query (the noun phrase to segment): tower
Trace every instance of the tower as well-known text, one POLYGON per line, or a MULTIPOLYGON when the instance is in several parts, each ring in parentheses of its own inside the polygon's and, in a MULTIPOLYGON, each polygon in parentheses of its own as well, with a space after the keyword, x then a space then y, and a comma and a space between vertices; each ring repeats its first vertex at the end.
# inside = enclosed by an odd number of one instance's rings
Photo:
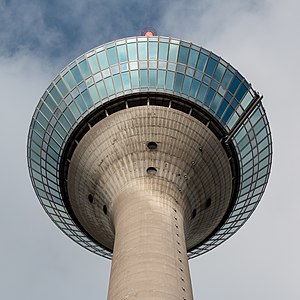
POLYGON ((35 191, 44 209, 59 228, 80 245, 101 256, 112 259, 112 266, 108 299, 193 299, 188 259, 201 255, 221 244, 240 228, 250 216, 260 200, 265 189, 270 172, 272 151, 270 131, 267 118, 259 95, 241 74, 222 58, 207 50, 188 42, 168 37, 157 36, 146 30, 144 36, 126 38, 102 45, 87 52, 68 65, 53 81, 43 95, 33 115, 28 137, 28 163, 30 175, 35 191))

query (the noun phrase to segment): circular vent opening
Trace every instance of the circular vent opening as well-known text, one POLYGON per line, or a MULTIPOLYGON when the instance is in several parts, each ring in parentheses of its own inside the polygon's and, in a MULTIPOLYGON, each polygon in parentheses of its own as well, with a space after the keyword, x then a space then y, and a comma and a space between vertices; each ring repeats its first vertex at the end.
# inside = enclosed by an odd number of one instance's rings
POLYGON ((92 194, 89 194, 88 197, 88 201, 91 203, 93 203, 94 200, 92 194))
POLYGON ((155 175, 157 173, 157 169, 154 167, 151 167, 147 168, 147 173, 150 175, 155 175))
POLYGON ((147 145, 148 149, 152 150, 156 150, 157 148, 157 143, 152 141, 150 143, 149 141, 147 145))

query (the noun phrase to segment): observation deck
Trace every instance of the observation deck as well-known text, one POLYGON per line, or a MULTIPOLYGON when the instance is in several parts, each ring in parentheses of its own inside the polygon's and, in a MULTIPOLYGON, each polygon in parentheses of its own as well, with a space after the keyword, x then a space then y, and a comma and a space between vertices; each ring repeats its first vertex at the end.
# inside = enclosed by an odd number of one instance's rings
POLYGON ((270 174, 272 154, 272 146, 269 124, 259 95, 239 72, 219 56, 203 48, 182 40, 159 36, 144 36, 122 39, 99 46, 87 52, 68 65, 53 81, 40 99, 32 119, 28 136, 28 163, 30 175, 35 191, 45 211, 60 229, 77 243, 100 256, 111 258, 114 244, 115 227, 112 213, 115 199, 122 193, 127 197, 127 189, 143 186, 149 181, 154 188, 161 180, 164 188, 160 190, 161 194, 165 191, 180 203, 166 205, 170 207, 178 204, 183 218, 181 231, 185 232, 187 256, 192 258, 211 250, 222 243, 235 233, 251 215, 262 197, 270 174), (98 148, 99 155, 92 160, 92 150, 98 148), (95 165, 99 166, 100 177, 95 178, 95 165), (126 157, 124 164, 115 164, 122 157, 126 157), (83 169, 85 162, 89 167, 83 169))

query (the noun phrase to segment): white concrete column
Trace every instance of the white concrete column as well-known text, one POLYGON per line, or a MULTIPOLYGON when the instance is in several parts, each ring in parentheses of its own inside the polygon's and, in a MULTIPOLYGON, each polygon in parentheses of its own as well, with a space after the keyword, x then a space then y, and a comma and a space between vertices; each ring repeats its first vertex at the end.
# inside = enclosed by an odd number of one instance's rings
POLYGON ((157 299, 166 300, 191 300, 193 299, 184 232, 183 214, 179 205, 171 196, 166 196, 152 190, 139 190, 131 187, 124 191, 120 194, 112 209, 113 218, 115 229, 115 239, 108 297, 109 300, 123 300, 127 299, 152 300, 157 299))

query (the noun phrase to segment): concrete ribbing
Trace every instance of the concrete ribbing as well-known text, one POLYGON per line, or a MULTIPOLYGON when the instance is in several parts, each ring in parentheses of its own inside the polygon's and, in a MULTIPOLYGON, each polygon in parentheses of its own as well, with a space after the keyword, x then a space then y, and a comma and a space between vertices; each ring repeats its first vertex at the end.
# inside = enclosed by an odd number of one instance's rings
POLYGON ((108 299, 110 300, 137 299, 149 300, 159 299, 168 300, 187 299, 192 300, 192 293, 188 262, 187 260, 182 211, 181 207, 176 203, 175 199, 160 196, 159 192, 154 192, 148 189, 142 190, 134 185, 132 185, 120 194, 113 209, 113 216, 115 228, 115 240, 108 299))
POLYGON ((222 219, 230 203, 232 187, 232 179, 229 161, 220 142, 205 125, 185 113, 169 108, 152 106, 131 108, 115 113, 96 124, 82 139, 73 153, 68 174, 68 191, 70 204, 78 220, 88 233, 100 243, 113 251, 113 258, 109 292, 109 300, 141 299, 160 299, 164 300, 179 299, 192 300, 192 295, 186 250, 197 245, 213 231, 222 219), (147 147, 149 141, 157 142, 157 149, 152 150, 147 147), (158 171, 151 175, 146 172, 150 166, 158 171), (212 202, 207 207, 207 199, 212 202))

